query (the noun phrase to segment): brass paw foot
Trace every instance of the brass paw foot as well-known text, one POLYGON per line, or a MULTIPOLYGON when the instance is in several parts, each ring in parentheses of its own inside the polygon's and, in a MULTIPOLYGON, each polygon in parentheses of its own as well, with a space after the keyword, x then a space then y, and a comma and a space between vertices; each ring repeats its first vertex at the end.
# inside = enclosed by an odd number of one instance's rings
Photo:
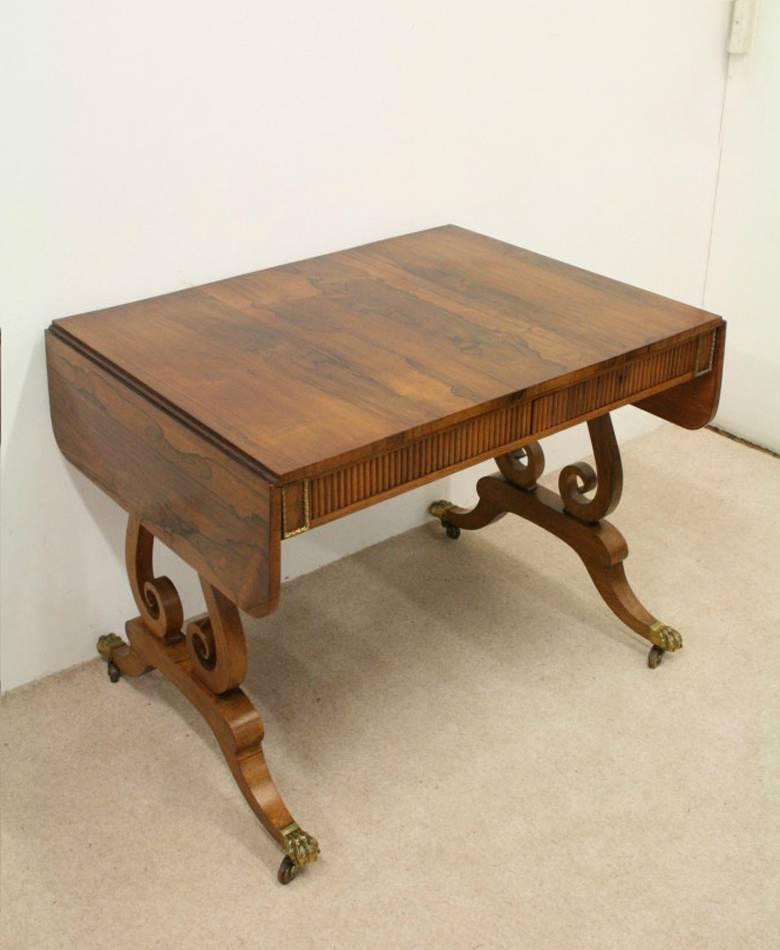
POLYGON ((111 633, 98 638, 96 647, 100 656, 108 662, 111 658, 112 651, 116 648, 126 644, 117 634, 111 633))
POLYGON ((112 683, 118 682, 121 676, 121 672, 118 666, 112 659, 112 651, 118 647, 126 646, 124 642, 120 637, 112 633, 100 637, 97 642, 97 650, 101 657, 107 661, 107 670, 109 678, 112 683))
POLYGON ((282 833, 285 842, 284 846, 287 853, 281 862, 277 876, 280 883, 286 885, 295 879, 301 869, 307 864, 316 862, 320 853, 318 842, 310 835, 302 830, 297 824, 294 823, 283 829, 282 833))
POLYGON ((439 519, 447 534, 450 538, 455 539, 459 538, 461 533, 460 528, 448 521, 446 515, 449 510, 455 507, 452 503, 446 500, 439 500, 432 503, 429 507, 429 513, 434 517, 439 519))
POLYGON ((652 645, 648 655, 648 666, 652 669, 657 668, 666 652, 673 652, 682 648, 683 644, 682 638, 679 632, 667 625, 657 621, 651 625, 649 632, 652 645))
POLYGON ((683 644, 682 638, 679 632, 673 628, 659 621, 657 621, 650 626, 649 633, 649 638, 653 644, 664 651, 673 652, 682 648, 683 644))

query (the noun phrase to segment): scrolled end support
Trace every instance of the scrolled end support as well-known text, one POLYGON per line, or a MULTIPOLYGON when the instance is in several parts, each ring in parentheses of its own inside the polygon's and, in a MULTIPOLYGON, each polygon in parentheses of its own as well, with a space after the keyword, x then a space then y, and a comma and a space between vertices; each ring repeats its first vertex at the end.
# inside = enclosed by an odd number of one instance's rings
POLYGON ((545 459, 543 450, 539 442, 531 442, 525 446, 510 453, 496 458, 496 462, 501 473, 508 482, 527 491, 535 490, 538 480, 543 473, 545 465, 545 459))
POLYGON ((180 636, 183 623, 183 606, 172 580, 166 577, 154 577, 153 556, 154 537, 137 516, 131 516, 128 521, 125 550, 127 572, 136 605, 145 624, 156 636, 165 641, 177 640, 180 636))
POLYGON ((565 466, 559 475, 559 493, 567 513, 585 523, 596 523, 616 509, 621 497, 623 480, 622 467, 619 450, 609 413, 587 422, 597 469, 584 462, 579 462, 565 466), (594 491, 592 498, 584 493, 594 491))

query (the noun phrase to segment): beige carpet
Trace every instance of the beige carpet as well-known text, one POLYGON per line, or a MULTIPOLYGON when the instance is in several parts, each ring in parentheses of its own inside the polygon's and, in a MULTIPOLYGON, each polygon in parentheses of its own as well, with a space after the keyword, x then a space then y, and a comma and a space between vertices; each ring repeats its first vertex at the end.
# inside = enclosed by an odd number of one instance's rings
POLYGON ((8 695, 3 710, 3 948, 38 948, 454 948, 746 950, 777 947, 778 782, 777 713, 780 461, 707 431, 688 433, 669 427, 627 445, 625 498, 614 518, 630 539, 629 576, 649 608, 684 632, 685 649, 650 672, 644 643, 623 629, 598 599, 574 553, 538 529, 512 518, 453 543, 432 523, 287 584, 278 614, 250 626, 251 670, 246 686, 264 710, 269 763, 294 815, 322 843, 323 859, 286 889, 274 881, 280 856, 239 795, 209 731, 184 700, 156 674, 111 686, 99 660, 8 695))

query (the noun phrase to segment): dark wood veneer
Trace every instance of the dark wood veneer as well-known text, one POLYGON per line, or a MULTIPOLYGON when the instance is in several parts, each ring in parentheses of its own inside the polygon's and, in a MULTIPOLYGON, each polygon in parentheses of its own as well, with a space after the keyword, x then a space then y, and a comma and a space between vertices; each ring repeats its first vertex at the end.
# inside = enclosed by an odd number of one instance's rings
POLYGON ((159 408, 52 334, 47 334, 47 354, 52 423, 59 447, 68 459, 173 550, 249 613, 259 617, 273 609, 278 601, 280 523, 277 494, 263 477, 224 453, 211 442, 159 408))
POLYGON ((718 316, 449 225, 56 322, 57 330, 118 368, 144 390, 150 392, 283 481, 295 481, 375 453, 491 410, 588 378, 699 335, 723 323, 718 316))

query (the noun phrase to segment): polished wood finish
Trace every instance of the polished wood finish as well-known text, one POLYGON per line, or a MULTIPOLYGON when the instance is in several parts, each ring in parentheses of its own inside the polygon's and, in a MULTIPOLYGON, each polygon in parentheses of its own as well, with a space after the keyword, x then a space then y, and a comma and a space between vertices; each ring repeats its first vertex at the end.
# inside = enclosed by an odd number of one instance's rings
POLYGON ((688 426, 710 418, 717 403, 725 327, 718 317, 457 228, 447 226, 138 303, 54 322, 47 341, 53 423, 62 452, 242 609, 258 617, 275 608, 279 592, 279 541, 572 425, 631 401, 688 426))
POLYGON ((584 461, 568 465, 561 470, 559 478, 559 491, 566 511, 581 521, 592 523, 600 520, 616 508, 621 498, 623 482, 622 463, 610 416, 608 414, 587 423, 594 452, 596 471, 584 461), (589 497, 584 493, 594 489, 593 497, 589 497))
POLYGON ((565 467, 560 474, 560 495, 536 483, 544 468, 543 451, 538 443, 531 443, 519 452, 498 458, 499 474, 485 476, 477 482, 478 504, 470 511, 440 502, 437 513, 445 525, 457 529, 478 530, 510 512, 528 520, 558 537, 575 550, 581 559, 602 598, 615 615, 632 630, 653 644, 649 658, 650 666, 657 666, 662 654, 682 648, 682 639, 677 631, 660 621, 643 606, 628 583, 623 564, 628 554, 628 546, 622 534, 603 517, 617 507, 622 490, 622 467, 611 419, 606 415, 589 424, 597 469, 581 462, 565 467), (583 490, 596 489, 591 500, 583 495, 583 490))
POLYGON ((259 713, 245 694, 237 687, 223 694, 215 693, 193 673, 193 658, 186 642, 183 638, 164 645, 139 619, 127 621, 126 629, 130 649, 115 651, 112 656, 122 672, 128 675, 136 675, 139 668, 156 668, 181 691, 203 716, 212 730, 245 798, 266 829, 283 846, 282 829, 292 824, 293 819, 272 781, 262 748, 264 729, 259 713))
POLYGON ((699 336, 722 325, 720 317, 460 228, 449 226, 383 241, 114 308, 55 321, 54 331, 123 373, 141 393, 150 394, 209 431, 283 481, 293 481, 385 452, 474 416, 537 397, 535 429, 548 430, 596 410, 635 399, 657 386, 675 385, 692 374, 692 359, 677 350, 687 341, 695 350, 699 336))
POLYGON ((279 599, 280 525, 277 494, 263 475, 133 390, 121 379, 51 333, 46 338, 52 424, 57 441, 64 455, 199 573, 249 613, 258 617, 274 609, 279 599))
POLYGON ((439 515, 453 536, 513 512, 558 535, 578 553, 605 602, 625 624, 654 644, 650 661, 681 645, 678 634, 646 612, 630 589, 623 568, 628 545, 604 518, 620 500, 622 468, 608 412, 630 402, 684 426, 704 425, 716 410, 726 326, 717 316, 450 225, 118 307, 55 321, 46 338, 53 430, 64 456, 128 511, 127 572, 140 616, 127 622, 128 645, 111 633, 98 642, 112 681, 158 668, 201 711, 214 732, 249 805, 286 854, 278 878, 285 884, 320 852, 315 840, 296 825, 271 780, 262 751, 263 725, 241 687, 248 661, 239 608, 260 617, 278 602, 281 541, 487 458, 496 457, 500 473, 478 482, 480 503, 469 513, 446 504, 439 515), (588 424, 594 444, 596 470, 581 462, 561 472, 559 495, 537 484, 545 460, 537 439, 582 421, 588 424), (172 548, 200 577, 208 611, 186 623, 180 597, 170 579, 156 576, 152 563, 155 538, 172 548))
POLYGON ((713 418, 719 402, 725 351, 725 324, 716 332, 708 351, 706 334, 700 337, 694 373, 694 378, 675 387, 637 401, 636 405, 646 411, 688 429, 696 429, 707 425, 713 418))
POLYGON ((154 536, 135 515, 129 519, 125 548, 125 560, 128 577, 135 602, 148 629, 161 640, 179 639, 183 621, 183 607, 177 591, 171 580, 167 576, 155 577, 153 565, 154 536))
POLYGON ((317 842, 298 827, 273 782, 262 748, 264 732, 262 720, 253 704, 239 687, 246 673, 246 645, 241 619, 235 606, 207 583, 202 581, 208 612, 188 622, 185 635, 182 631, 182 606, 178 593, 168 578, 155 578, 152 565, 153 537, 136 517, 129 518, 126 543, 128 575, 142 615, 125 623, 128 645, 113 637, 102 638, 98 648, 119 673, 133 678, 156 668, 197 708, 211 728, 242 793, 264 827, 285 852, 282 873, 287 874, 286 884, 302 866, 317 860, 319 849, 317 842))
MULTIPOLYGON (((362 460, 323 473, 297 483, 300 492, 286 506, 291 523, 304 524, 304 506, 308 504, 310 526, 317 526, 432 480, 520 447, 532 434, 539 439, 578 422, 598 419, 604 412, 636 399, 640 395, 660 391, 667 386, 707 386, 707 376, 697 377, 697 360, 702 349, 708 351, 716 345, 722 350, 724 327, 719 327, 650 355, 626 362, 619 368, 608 369, 584 381, 565 384, 543 395, 522 397, 509 406, 490 411, 362 460)), ((718 389, 710 385, 711 402, 706 417, 711 418, 717 404, 718 389)), ((670 395, 659 414, 673 416, 674 398, 670 395)), ((680 406, 676 415, 687 419, 692 411, 680 406)))

